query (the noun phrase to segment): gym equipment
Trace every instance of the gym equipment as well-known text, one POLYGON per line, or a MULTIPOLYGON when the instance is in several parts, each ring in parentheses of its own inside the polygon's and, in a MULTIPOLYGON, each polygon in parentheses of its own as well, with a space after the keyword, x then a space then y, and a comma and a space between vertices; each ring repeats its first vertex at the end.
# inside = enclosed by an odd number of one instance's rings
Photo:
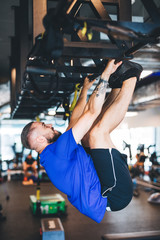
POLYGON ((151 181, 158 182, 160 181, 160 165, 152 165, 150 170, 149 171, 149 176, 151 180, 151 181))
POLYGON ((30 195, 30 204, 32 211, 34 215, 37 215, 37 208, 41 209, 40 210, 40 214, 44 215, 47 214, 65 214, 66 210, 66 208, 65 199, 59 194, 55 194, 51 195, 46 195, 40 196, 39 200, 39 204, 37 207, 37 197, 34 195, 30 195))
POLYGON ((155 193, 151 194, 149 198, 148 197, 148 201, 149 203, 160 204, 160 193, 156 192, 158 193, 155 193))
MULTIPOLYGON (((40 205, 41 207, 40 194, 40 180, 39 176, 40 164, 39 154, 38 153, 37 160, 37 172, 38 176, 37 180, 36 195, 36 200, 33 201, 36 202, 35 213, 36 215, 40 217, 41 216, 41 212, 40 205)), ((37 121, 38 123, 39 119, 37 116, 37 121)), ((34 214, 34 211, 33 212, 34 214)))
POLYGON ((7 181, 11 181, 11 175, 19 175, 19 179, 20 178, 22 177, 24 172, 23 169, 8 169, 7 172, 7 181))
POLYGON ((74 97, 70 107, 69 106, 69 111, 72 112, 77 102, 77 100, 79 96, 81 91, 81 87, 79 83, 75 85, 75 88, 74 97))
POLYGON ((156 155, 158 154, 154 151, 150 156, 149 161, 150 159, 150 163, 151 161, 153 165, 160 165, 160 164, 157 160, 159 156, 156 155))
POLYGON ((144 232, 136 232, 126 233, 110 234, 106 234, 103 236, 102 237, 103 240, 122 240, 120 239, 125 240, 123 239, 130 240, 135 240, 133 239, 142 240, 152 240, 156 239, 159 240, 160 238, 160 231, 146 231, 144 232))
POLYGON ((155 144, 153 145, 149 145, 147 148, 149 159, 149 160, 152 164, 152 165, 149 171, 149 176, 152 182, 153 181, 159 181, 160 173, 160 164, 157 160, 159 156, 157 156, 156 150, 156 146, 155 144), (154 148, 154 152, 151 153, 150 150, 150 148, 154 148))
MULTIPOLYGON (((20 89, 15 93, 14 84, 12 89, 15 94, 16 98, 13 97, 12 118, 25 118, 32 119, 37 115, 52 106, 56 107, 63 102, 64 98, 68 97, 74 92, 75 84, 82 83, 83 77, 90 73, 101 75, 101 71, 97 66, 102 64, 102 59, 114 58, 118 61, 125 59, 131 59, 138 50, 148 44, 155 45, 159 43, 160 27, 160 20, 158 9, 153 0, 143 1, 143 4, 149 14, 152 22, 134 22, 130 21, 131 16, 119 1, 111 1, 111 3, 117 10, 117 19, 123 15, 124 21, 112 21, 104 5, 109 4, 109 1, 94 1, 81 1, 59 0, 53 10, 49 9, 43 20, 45 31, 36 37, 35 43, 28 56, 24 77, 20 85, 20 89), (94 15, 94 18, 84 18, 80 11, 86 4, 90 7, 94 15), (85 59, 86 64, 90 58, 95 67, 84 66, 78 59, 85 59), (109 36, 106 41, 100 38, 101 32, 109 36), (110 40, 111 44, 109 43, 108 39, 110 40), (70 61, 74 59, 77 61, 70 61)), ((15 51, 13 51, 13 59, 17 57, 15 51)), ((17 45, 13 40, 12 48, 17 45)), ((27 47, 30 43, 26 38, 27 47)), ((21 42, 21 36, 17 39, 21 42)))
POLYGON ((144 152, 144 144, 138 144, 137 151, 144 152))
POLYGON ((127 142, 123 141, 123 149, 124 151, 127 147, 129 150, 129 157, 132 162, 132 154, 131 149, 131 145, 126 143, 127 142))
POLYGON ((148 182, 139 178, 137 178, 136 181, 136 183, 142 186, 156 190, 160 191, 160 185, 153 182, 148 182))
POLYGON ((59 218, 44 218, 42 219, 41 220, 41 226, 42 236, 42 240, 48 240, 52 239, 59 240, 63 240, 65 239, 64 230, 61 222, 59 218))
MULTIPOLYGON (((137 189, 137 184, 142 186, 145 187, 145 188, 151 190, 149 189, 153 189, 157 191, 160 191, 160 185, 154 182, 148 182, 140 178, 135 178, 131 181, 133 181, 133 196, 138 197, 140 194, 138 187, 137 189)), ((156 203, 157 200, 157 204, 160 200, 160 196, 155 195, 154 197, 153 193, 148 199, 148 202, 155 203, 156 203)))
MULTIPOLYGON (((118 1, 111 1, 114 6, 117 10, 117 20, 119 17, 119 12, 124 15, 123 18, 129 21, 112 21, 108 13, 102 3, 106 4, 110 1, 98 1, 94 4, 95 1, 81 1, 59 0, 54 9, 48 9, 48 13, 43 20, 45 31, 36 37, 35 45, 28 56, 23 82, 20 85, 21 90, 16 92, 13 86, 13 90, 15 93, 16 99, 13 97, 12 118, 33 118, 40 113, 52 106, 56 107, 60 104, 74 92, 75 84, 83 82, 83 78, 88 74, 96 74, 100 75, 102 72, 98 65, 103 65, 102 60, 110 58, 114 58, 118 61, 125 59, 131 59, 138 50, 148 44, 154 45, 159 43, 160 28, 159 13, 156 5, 153 0, 143 1, 143 4, 149 14, 152 21, 147 23, 133 22, 130 21, 130 15, 118 1), (95 16, 94 18, 85 18, 80 14, 80 10, 86 3, 92 10, 95 16), (83 61, 87 62, 90 58, 94 64, 94 68, 88 65, 84 66, 83 61), (101 32, 109 36, 106 42, 100 38, 101 32), (108 39, 110 40, 111 44, 109 43, 108 39)), ((13 43, 13 51, 14 49, 14 41, 13 43)))

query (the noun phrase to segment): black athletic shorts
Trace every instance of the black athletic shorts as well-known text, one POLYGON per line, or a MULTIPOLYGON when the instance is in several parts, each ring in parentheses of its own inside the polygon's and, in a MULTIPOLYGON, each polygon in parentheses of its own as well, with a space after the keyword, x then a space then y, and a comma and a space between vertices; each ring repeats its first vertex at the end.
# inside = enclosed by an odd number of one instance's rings
POLYGON ((96 170, 101 184, 101 193, 103 197, 107 197, 108 202, 107 206, 107 210, 116 211, 120 210, 124 208, 128 205, 132 198, 133 194, 133 186, 127 163, 127 155, 123 154, 121 154, 118 150, 113 148, 111 149, 93 149, 85 148, 86 152, 90 154, 91 156, 96 170))

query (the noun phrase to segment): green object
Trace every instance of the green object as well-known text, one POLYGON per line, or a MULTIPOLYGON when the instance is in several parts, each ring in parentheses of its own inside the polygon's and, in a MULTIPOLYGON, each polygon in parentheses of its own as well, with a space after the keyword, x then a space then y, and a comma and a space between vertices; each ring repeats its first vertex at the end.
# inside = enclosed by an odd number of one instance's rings
MULTIPOLYGON (((40 196, 40 204, 41 214, 49 214, 64 213, 66 212, 66 208, 65 199, 59 194, 53 194, 51 195, 44 195, 40 196)), ((37 206, 37 200, 36 195, 30 195, 30 204, 32 211, 34 215, 36 214, 37 206)))

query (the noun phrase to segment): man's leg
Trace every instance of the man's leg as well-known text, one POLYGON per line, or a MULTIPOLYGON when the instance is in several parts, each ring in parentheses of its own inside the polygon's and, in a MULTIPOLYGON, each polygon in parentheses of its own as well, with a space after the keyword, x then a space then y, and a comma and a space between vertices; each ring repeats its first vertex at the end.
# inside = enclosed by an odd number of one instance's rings
POLYGON ((108 96, 107 96, 103 105, 102 110, 100 114, 96 120, 95 121, 93 125, 86 135, 84 137, 82 140, 82 143, 83 147, 88 148, 89 148, 89 140, 90 132, 94 127, 102 118, 107 109, 109 108, 114 101, 118 95, 120 91, 120 88, 115 88, 117 89, 112 89, 108 96))
POLYGON ((103 116, 107 109, 110 107, 117 97, 121 89, 119 88, 115 88, 117 89, 112 89, 108 96, 107 97, 103 105, 101 113, 98 118, 97 121, 97 122, 101 119, 102 119, 103 116))
POLYGON ((23 165, 24 177, 27 177, 27 170, 28 166, 26 162, 24 160, 23 165))
POLYGON ((133 94, 136 83, 136 77, 133 77, 124 82, 120 91, 118 95, 110 106, 104 113, 102 117, 98 122, 92 129, 90 132, 89 141, 89 146, 91 149, 94 148, 115 148, 114 144, 112 142, 110 137, 110 133, 118 126, 125 116, 126 113, 133 94))
POLYGON ((37 169, 37 162, 35 160, 31 166, 34 174, 36 177, 37 169))
POLYGON ((132 198, 133 191, 132 186, 132 182, 128 168, 126 156, 118 151, 114 145, 110 137, 111 131, 116 128, 123 119, 125 115, 132 97, 134 90, 136 82, 136 77, 129 79, 123 83, 122 88, 113 102, 106 110, 103 114, 101 118, 98 122, 92 129, 90 133, 89 139, 90 153, 101 184, 101 190, 102 196, 108 198, 108 207, 113 211, 117 211, 122 209, 128 205, 132 198))
POLYGON ((109 81, 109 85, 112 89, 112 91, 102 109, 101 113, 96 120, 89 131, 85 136, 83 139, 82 143, 84 147, 95 147, 95 145, 99 144, 99 146, 104 146, 106 142, 108 146, 114 146, 110 139, 109 134, 123 119, 128 108, 129 103, 131 99, 135 86, 134 82, 130 85, 129 81, 130 77, 132 79, 136 77, 137 80, 139 80, 140 75, 143 69, 142 66, 136 63, 128 61, 123 61, 123 62, 119 68, 110 76, 109 81), (120 88, 122 88, 120 92, 119 93, 120 88), (102 134, 104 138, 102 138, 101 134, 102 134), (128 86, 128 90, 124 91, 126 90, 128 86), (127 82, 126 84, 126 80, 128 80, 127 82), (98 133, 98 138, 97 136, 98 133), (103 141, 103 145, 102 144, 103 141))

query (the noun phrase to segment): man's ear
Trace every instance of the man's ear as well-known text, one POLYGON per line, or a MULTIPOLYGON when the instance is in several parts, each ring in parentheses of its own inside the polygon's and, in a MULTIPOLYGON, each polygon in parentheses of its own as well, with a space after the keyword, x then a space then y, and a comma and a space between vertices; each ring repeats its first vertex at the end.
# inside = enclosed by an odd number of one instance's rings
POLYGON ((38 143, 44 143, 46 140, 47 139, 43 136, 39 136, 36 138, 38 143))

